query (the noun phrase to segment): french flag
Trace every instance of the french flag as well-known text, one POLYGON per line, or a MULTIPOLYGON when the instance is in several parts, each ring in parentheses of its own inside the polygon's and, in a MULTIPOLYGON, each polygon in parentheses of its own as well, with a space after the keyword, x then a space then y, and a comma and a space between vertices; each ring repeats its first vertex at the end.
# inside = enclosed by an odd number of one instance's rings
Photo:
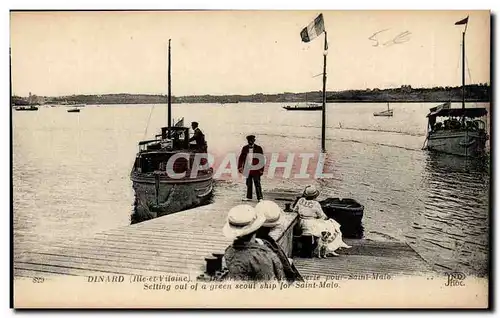
POLYGON ((309 42, 318 36, 325 31, 324 26, 324 22, 322 13, 317 16, 314 21, 310 23, 307 27, 303 28, 300 34, 301 37, 303 42, 309 42))

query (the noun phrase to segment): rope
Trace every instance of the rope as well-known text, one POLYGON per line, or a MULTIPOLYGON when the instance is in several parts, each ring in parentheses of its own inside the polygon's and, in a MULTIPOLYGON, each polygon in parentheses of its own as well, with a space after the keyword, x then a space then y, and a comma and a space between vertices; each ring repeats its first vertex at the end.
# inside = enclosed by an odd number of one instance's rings
MULTIPOLYGON (((467 70, 469 77, 470 83, 473 83, 473 81, 470 70, 468 61, 467 56, 465 58, 466 62, 467 70)), ((474 103, 474 107, 477 107, 477 103, 475 101, 474 103)))
POLYGON ((152 113, 153 110, 155 105, 153 104, 150 110, 150 111, 146 127, 144 133, 143 139, 145 139, 147 134, 147 132, 149 125, 152 113))

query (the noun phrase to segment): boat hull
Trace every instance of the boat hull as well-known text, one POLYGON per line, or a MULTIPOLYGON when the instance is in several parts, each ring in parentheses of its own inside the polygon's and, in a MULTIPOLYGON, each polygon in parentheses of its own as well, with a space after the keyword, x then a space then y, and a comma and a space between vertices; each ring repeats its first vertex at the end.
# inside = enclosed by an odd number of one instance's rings
POLYGON ((427 150, 467 157, 483 157, 485 154, 485 147, 487 136, 483 131, 448 131, 444 130, 442 131, 438 131, 428 134, 427 150))
POLYGON ((322 106, 318 106, 304 107, 289 107, 285 106, 284 109, 292 111, 318 111, 322 110, 322 106))
POLYGON ((391 117, 393 116, 393 112, 391 109, 390 111, 386 111, 372 114, 375 116, 391 117))
POLYGON ((31 108, 20 108, 14 109, 17 111, 38 111, 38 108, 37 107, 33 107, 31 108))
POLYGON ((362 222, 365 207, 353 199, 328 198, 319 202, 325 214, 330 218, 334 219, 340 224, 343 237, 359 239, 363 238, 364 234, 364 228, 362 222))
POLYGON ((156 177, 152 174, 143 174, 139 172, 132 172, 131 177, 133 184, 133 189, 135 194, 134 209, 131 220, 132 224, 174 213, 206 204, 210 202, 213 191, 213 181, 212 177, 213 171, 194 178, 190 178, 174 179, 163 176, 156 177))

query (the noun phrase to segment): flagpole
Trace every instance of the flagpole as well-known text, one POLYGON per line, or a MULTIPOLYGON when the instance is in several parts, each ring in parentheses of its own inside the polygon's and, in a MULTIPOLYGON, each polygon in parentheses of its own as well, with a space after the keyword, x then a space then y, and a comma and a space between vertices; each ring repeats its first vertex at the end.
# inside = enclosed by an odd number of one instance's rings
POLYGON ((465 31, 464 29, 462 36, 462 109, 466 108, 465 107, 465 31))
POLYGON ((326 119, 326 81, 327 79, 326 74, 327 52, 327 33, 325 29, 324 34, 324 50, 323 54, 324 56, 323 77, 323 90, 322 101, 323 99, 322 106, 322 141, 321 139, 322 151, 325 152, 326 150, 325 143, 326 119))
POLYGON ((171 122, 171 74, 171 47, 170 45, 171 39, 169 39, 168 46, 168 127, 168 138, 170 138, 171 122))

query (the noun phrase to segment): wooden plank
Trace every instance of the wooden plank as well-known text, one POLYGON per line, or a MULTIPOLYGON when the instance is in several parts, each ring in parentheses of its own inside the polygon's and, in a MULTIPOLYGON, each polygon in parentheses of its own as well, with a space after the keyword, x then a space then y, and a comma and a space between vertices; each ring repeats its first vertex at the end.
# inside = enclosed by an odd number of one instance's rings
POLYGON ((95 270, 89 271, 88 269, 84 269, 75 267, 70 267, 50 264, 50 265, 45 264, 22 262, 15 262, 13 267, 19 269, 36 271, 40 273, 40 276, 45 277, 44 273, 51 274, 59 274, 73 276, 86 276, 90 274, 94 274, 98 272, 105 274, 127 274, 114 271, 112 272, 99 270, 95 270))
POLYGON ((386 266, 382 264, 377 267, 377 263, 354 264, 352 264, 360 260, 355 260, 347 264, 319 264, 316 266, 310 266, 299 263, 296 264, 300 271, 314 270, 321 271, 327 274, 339 272, 343 272, 348 273, 352 271, 357 271, 366 273, 377 272, 392 274, 404 273, 411 272, 428 272, 428 270, 424 268, 416 267, 407 267, 393 263, 391 264, 385 264, 386 266))
MULTIPOLYGON (((44 252, 65 253, 66 251, 70 251, 85 253, 87 252, 101 254, 112 253, 116 253, 130 256, 132 257, 136 255, 146 257, 150 256, 153 257, 161 257, 167 255, 186 255, 188 256, 192 254, 206 255, 210 254, 211 249, 216 252, 223 252, 228 245, 211 246, 213 245, 195 246, 186 246, 176 241, 176 245, 172 245, 167 248, 156 249, 152 248, 144 249, 147 248, 138 244, 136 246, 119 244, 121 243, 113 244, 108 242, 106 245, 101 246, 97 246, 94 244, 79 244, 76 246, 69 246, 63 245, 62 248, 56 248, 39 249, 38 252, 44 252)), ((24 254, 29 254, 33 252, 29 252, 24 254)), ((60 246, 54 245, 54 247, 58 247, 60 246)))
MULTIPOLYGON (((134 257, 134 255, 121 253, 113 254, 108 253, 104 254, 100 253, 97 254, 90 251, 83 253, 66 251, 64 254, 47 253, 41 252, 32 252, 31 257, 24 260, 24 261, 32 259, 49 259, 60 256, 86 260, 87 259, 91 260, 93 259, 98 260, 117 261, 123 264, 132 264, 155 265, 156 267, 160 267, 164 265, 177 264, 179 261, 169 255, 166 257, 154 256, 156 257, 134 257)), ((192 264, 203 264, 203 257, 194 258, 190 255, 180 255, 178 258, 192 264)))
MULTIPOLYGON (((135 255, 144 255, 159 256, 172 253, 171 252, 179 251, 184 252, 180 254, 202 253, 211 254, 210 250, 215 250, 215 252, 224 251, 227 246, 226 244, 214 245, 205 245, 201 246, 195 245, 187 246, 181 242, 173 242, 165 248, 152 245, 150 246, 145 246, 139 243, 135 244, 125 244, 120 241, 107 241, 105 245, 97 245, 96 242, 83 242, 76 245, 62 245, 54 244, 52 248, 37 249, 42 252, 48 252, 50 251, 64 253, 64 251, 88 251, 92 252, 107 251, 114 251, 118 253, 125 253, 129 252, 135 255), (208 246, 211 249, 207 249, 208 246)), ((32 252, 28 252, 24 254, 29 254, 32 252)))
MULTIPOLYGON (((179 242, 173 242, 172 245, 166 247, 156 248, 147 247, 140 244, 124 244, 119 241, 115 243, 108 243, 102 246, 97 246, 94 244, 80 244, 73 246, 65 246, 49 249, 42 249, 38 251, 44 252, 63 253, 74 251, 74 252, 83 253, 89 252, 95 254, 110 252, 120 253, 135 257, 134 255, 143 256, 163 256, 176 254, 177 257, 184 255, 196 254, 203 258, 214 252, 223 252, 227 246, 227 244, 215 245, 195 245, 189 246, 183 245, 179 242)), ((16 258, 17 259, 22 259, 31 253, 26 253, 16 258)))
POLYGON ((205 257, 209 256, 206 250, 193 251, 187 254, 185 250, 171 251, 160 254, 136 254, 136 253, 124 250, 116 251, 118 250, 102 250, 96 251, 92 249, 79 249, 75 250, 55 251, 33 252, 24 256, 25 257, 17 261, 22 261, 28 259, 43 257, 35 255, 63 255, 82 258, 97 258, 110 260, 114 259, 125 262, 138 263, 150 262, 175 263, 181 261, 196 263, 203 262, 205 257))
POLYGON ((80 276, 70 273, 57 273, 49 269, 41 269, 37 266, 33 266, 29 264, 28 265, 22 264, 18 264, 14 269, 14 276, 17 277, 32 278, 39 277, 48 278, 55 277, 76 276, 80 276), (25 267, 29 267, 31 269, 26 269, 25 267))
POLYGON ((102 238, 104 241, 108 238, 116 238, 121 239, 125 242, 138 242, 142 243, 146 242, 148 243, 152 242, 165 241, 175 240, 185 242, 186 244, 199 242, 203 242, 210 241, 215 244, 218 243, 227 243, 228 239, 224 238, 221 233, 219 236, 203 235, 203 233, 168 234, 158 234, 158 233, 147 235, 149 234, 128 233, 124 234, 118 233, 102 233, 94 238, 102 238))
POLYGON ((347 244, 352 245, 352 249, 343 249, 338 252, 343 254, 338 257, 330 257, 326 259, 312 258, 294 258, 294 263, 298 270, 305 275, 351 275, 355 273, 359 275, 376 273, 393 275, 407 275, 433 272, 432 267, 423 260, 411 247, 404 243, 391 241, 348 240, 345 240, 347 244))
MULTIPOLYGON (((32 254, 33 259, 29 260, 23 260, 22 263, 34 263, 52 265, 57 264, 60 266, 73 267, 91 271, 96 270, 108 272, 114 272, 118 270, 126 270, 130 273, 133 274, 140 270, 145 271, 174 271, 188 269, 197 269, 203 265, 203 261, 199 262, 186 262, 181 259, 169 263, 165 262, 157 263, 159 262, 147 262, 137 263, 132 260, 128 261, 122 260, 112 260, 103 258, 91 257, 84 257, 66 254, 64 255, 38 255, 32 254)), ((19 261, 15 263, 21 263, 19 261)))

